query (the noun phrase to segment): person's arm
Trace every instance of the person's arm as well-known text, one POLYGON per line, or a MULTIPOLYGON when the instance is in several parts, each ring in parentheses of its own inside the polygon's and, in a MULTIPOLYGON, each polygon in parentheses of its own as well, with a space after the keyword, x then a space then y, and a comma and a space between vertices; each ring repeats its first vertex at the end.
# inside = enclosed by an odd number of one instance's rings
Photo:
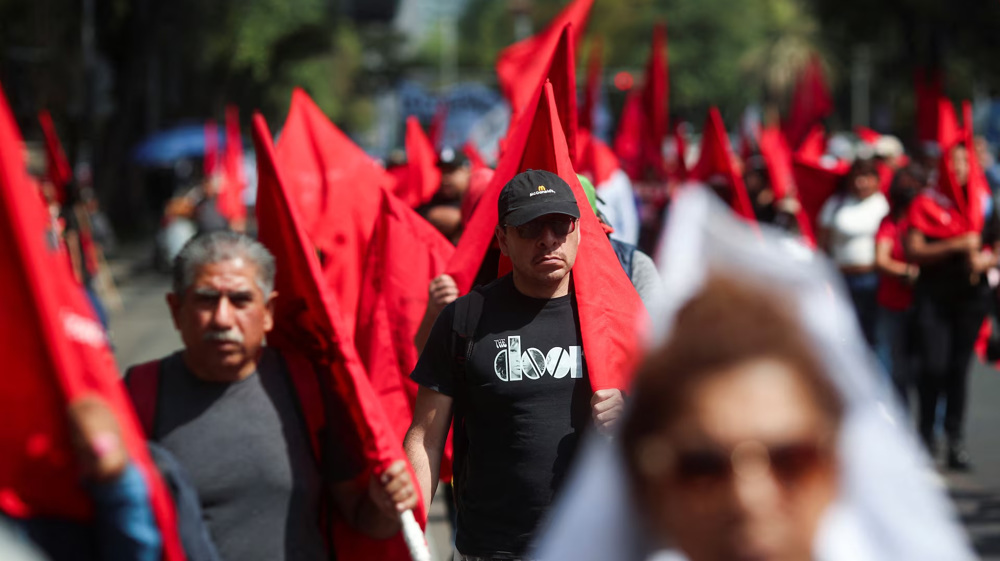
POLYGON ((458 298, 458 287, 451 275, 443 274, 431 280, 429 287, 429 296, 425 313, 414 339, 414 343, 418 353, 422 352, 430 335, 431 329, 444 307, 458 298))
POLYGON ((979 249, 980 243, 980 235, 975 233, 969 233, 938 241, 928 241, 922 232, 912 227, 908 232, 906 238, 906 251, 908 258, 914 263, 920 265, 937 263, 955 254, 971 253, 979 249))
POLYGON ((875 266, 878 273, 887 276, 899 277, 905 279, 913 278, 918 270, 915 266, 905 262, 893 259, 891 255, 894 242, 890 239, 876 239, 876 255, 875 266))
POLYGON ((429 511, 431 501, 435 493, 440 473, 440 465, 452 418, 453 406, 452 397, 421 386, 416 399, 413 421, 404 439, 404 449, 414 470, 418 484, 423 491, 423 497, 425 512, 429 511))
POLYGON ((818 227, 816 233, 816 241, 817 247, 825 253, 828 254, 830 253, 829 249, 830 231, 827 227, 818 227))

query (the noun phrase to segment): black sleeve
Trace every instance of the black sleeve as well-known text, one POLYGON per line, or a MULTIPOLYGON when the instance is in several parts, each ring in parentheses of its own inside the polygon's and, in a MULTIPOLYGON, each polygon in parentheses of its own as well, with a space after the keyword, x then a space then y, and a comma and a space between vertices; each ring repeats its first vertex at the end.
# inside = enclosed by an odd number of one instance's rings
POLYGON ((455 303, 451 302, 439 315, 432 328, 426 344, 415 368, 410 377, 417 384, 448 396, 454 396, 453 375, 454 356, 452 346, 452 337, 455 309, 455 303))

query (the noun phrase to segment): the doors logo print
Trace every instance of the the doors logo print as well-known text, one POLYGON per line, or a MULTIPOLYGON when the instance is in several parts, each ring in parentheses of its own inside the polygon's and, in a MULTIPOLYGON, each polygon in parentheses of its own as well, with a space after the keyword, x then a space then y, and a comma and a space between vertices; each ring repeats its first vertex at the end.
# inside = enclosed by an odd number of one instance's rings
POLYGON ((552 348, 546 354, 535 348, 528 348, 522 351, 521 346, 520 336, 509 336, 506 341, 506 349, 501 349, 496 356, 494 361, 495 373, 500 380, 506 382, 520 381, 524 379, 537 380, 546 375, 559 379, 567 377, 573 379, 582 378, 581 350, 580 346, 571 346, 566 349, 559 347, 552 348))

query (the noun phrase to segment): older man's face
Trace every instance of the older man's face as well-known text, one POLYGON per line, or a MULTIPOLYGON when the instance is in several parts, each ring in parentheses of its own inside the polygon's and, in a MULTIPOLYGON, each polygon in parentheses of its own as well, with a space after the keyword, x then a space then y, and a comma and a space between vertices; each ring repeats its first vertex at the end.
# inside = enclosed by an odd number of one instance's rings
POLYGON ((238 258, 202 266, 196 270, 193 284, 181 295, 169 294, 168 299, 175 326, 180 332, 185 348, 185 358, 188 365, 200 377, 220 381, 232 381, 241 379, 253 373, 265 335, 273 326, 273 301, 275 293, 265 295, 256 282, 257 266, 248 260, 238 258))

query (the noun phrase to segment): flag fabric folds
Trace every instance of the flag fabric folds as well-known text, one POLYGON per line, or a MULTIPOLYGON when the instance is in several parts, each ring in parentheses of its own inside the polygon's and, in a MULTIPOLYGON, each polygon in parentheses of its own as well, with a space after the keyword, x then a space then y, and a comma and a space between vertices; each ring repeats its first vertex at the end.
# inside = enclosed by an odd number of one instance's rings
POLYGON ((797 149, 805 137, 813 127, 833 112, 833 101, 828 87, 819 54, 814 54, 805 66, 799 78, 794 91, 790 112, 784 127, 785 135, 790 147, 797 149))
POLYGON ((669 88, 666 28, 665 24, 658 24, 654 29, 649 58, 646 65, 644 82, 642 89, 631 93, 627 99, 619 125, 619 130, 614 141, 615 152, 622 161, 622 167, 633 181, 650 179, 662 181, 667 179, 667 170, 662 151, 662 145, 669 130, 668 107, 669 88))
POLYGON ((419 359, 414 340, 426 309, 429 281, 443 272, 454 251, 454 246, 429 223, 417 214, 404 202, 383 190, 379 218, 367 253, 357 319, 355 344, 360 358, 367 370, 372 386, 380 398, 401 443, 412 420, 412 410, 418 386, 408 377, 419 359))
MULTIPOLYGON (((314 370, 327 403, 326 412, 338 412, 348 432, 331 436, 357 445, 372 473, 378 474, 396 460, 405 459, 399 438, 389 421, 359 359, 335 294, 326 283, 315 248, 300 218, 299 210, 292 195, 295 188, 291 182, 286 182, 271 142, 271 135, 260 114, 254 116, 253 133, 258 161, 259 188, 256 208, 260 240, 275 255, 277 262, 276 289, 280 295, 276 303, 274 330, 268 335, 268 344, 279 350, 289 363, 308 361, 314 370)), ((405 558, 406 551, 401 534, 389 540, 372 540, 350 528, 335 514, 333 543, 338 560, 355 560, 405 558)), ((417 513, 418 520, 425 520, 425 513, 417 513)))
POLYGON ((104 333, 73 274, 56 235, 52 232, 48 213, 27 174, 23 160, 22 141, 4 97, 0 91, 0 286, 5 297, 0 316, 0 339, 9 362, 8 375, 0 377, 0 481, 0 511, 15 518, 48 517, 83 522, 93 516, 92 503, 80 484, 68 434, 66 411, 68 404, 90 394, 101 398, 115 416, 130 459, 144 477, 149 493, 151 507, 163 538, 163 559, 177 561, 185 559, 177 533, 172 500, 148 455, 142 431, 124 389, 104 333))
POLYGON ((229 104, 226 108, 225 131, 225 147, 222 153, 221 163, 222 173, 220 188, 218 195, 218 210, 232 226, 240 227, 246 221, 246 207, 243 198, 246 182, 243 166, 242 138, 240 133, 239 114, 238 107, 229 104))
POLYGON ((818 217, 823 206, 849 171, 850 165, 842 161, 830 162, 823 159, 826 145, 825 130, 822 125, 816 124, 793 156, 793 173, 799 199, 813 232, 818 231, 818 217))
MULTIPOLYGON (((577 258, 572 274, 585 356, 592 389, 627 388, 632 364, 637 352, 636 330, 640 328, 644 314, 638 295, 619 263, 603 229, 593 213, 581 212, 580 224, 581 240, 577 258)), ((463 294, 468 292, 487 252, 497 223, 497 202, 503 186, 518 173, 531 169, 544 169, 557 174, 571 186, 581 210, 587 208, 589 204, 570 161, 567 147, 558 118, 559 113, 551 84, 546 84, 540 98, 527 107, 524 116, 511 136, 508 148, 499 162, 495 176, 474 213, 447 269, 463 294)))
POLYGON ((303 228, 312 244, 319 253, 326 286, 330 289, 338 302, 346 334, 352 336, 361 288, 363 265, 381 206, 381 190, 393 186, 393 177, 335 126, 327 118, 303 90, 297 89, 293 92, 291 106, 276 151, 277 165, 286 172, 285 180, 303 228))
POLYGON ((799 231, 801 236, 810 247, 815 247, 816 241, 814 229, 808 214, 801 202, 795 182, 793 167, 793 156, 781 131, 776 127, 765 127, 760 132, 758 146, 765 163, 776 202, 788 197, 799 201, 799 208, 795 216, 799 231))
POLYGON ((588 58, 586 81, 583 96, 583 103, 580 109, 579 122, 579 128, 592 131, 594 127, 594 114, 601 95, 601 84, 603 41, 599 37, 591 42, 588 58))
POLYGON ((756 223, 756 217, 741 174, 736 168, 731 145, 720 114, 717 108, 711 107, 703 131, 699 161, 690 172, 690 177, 696 181, 708 182, 715 176, 722 176, 728 185, 731 199, 727 202, 736 214, 752 223, 756 223))
POLYGON ((57 201, 61 204, 65 202, 66 198, 65 190, 72 179, 73 173, 60 141, 50 114, 47 110, 39 111, 38 119, 42 129, 45 143, 45 150, 47 159, 46 172, 47 179, 52 183, 55 190, 57 201))
POLYGON ((512 114, 511 123, 515 124, 525 108, 532 103, 537 95, 537 87, 544 81, 561 36, 567 24, 572 24, 570 40, 574 52, 578 50, 594 0, 572 0, 541 32, 507 47, 500 52, 496 65, 496 71, 501 92, 511 105, 512 114))
POLYGON ((437 157, 432 144, 415 116, 409 116, 406 121, 405 143, 407 158, 405 169, 393 191, 399 197, 414 209, 430 201, 436 192, 440 183, 441 173, 436 164, 437 157))

